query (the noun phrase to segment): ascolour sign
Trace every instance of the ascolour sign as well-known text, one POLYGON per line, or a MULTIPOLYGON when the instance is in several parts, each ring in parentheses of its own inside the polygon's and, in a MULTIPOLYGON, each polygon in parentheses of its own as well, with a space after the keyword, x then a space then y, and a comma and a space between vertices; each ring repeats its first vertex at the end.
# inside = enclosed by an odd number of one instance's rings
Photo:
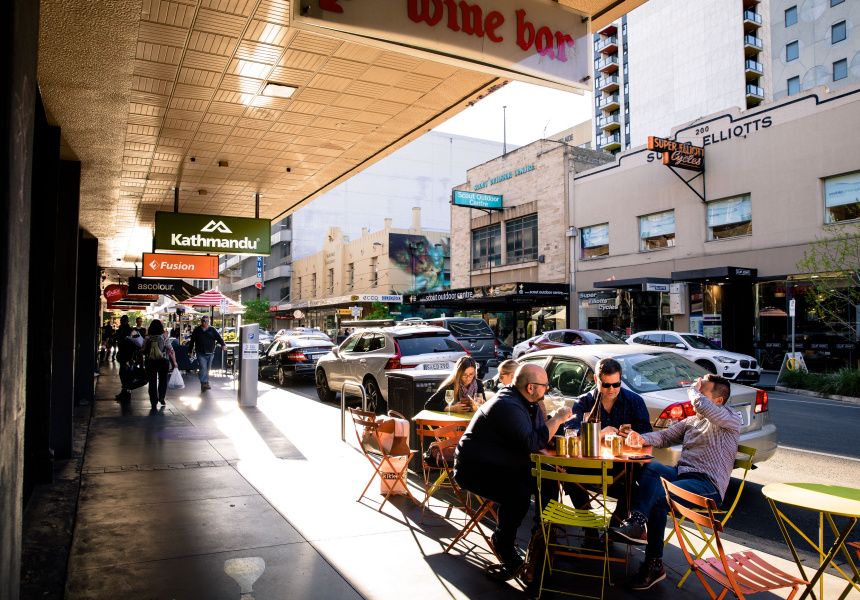
POLYGON ((129 293, 134 294, 150 294, 173 295, 182 294, 182 281, 179 279, 145 279, 137 277, 129 277, 129 293))
POLYGON ((156 212, 155 241, 154 246, 155 250, 177 250, 185 252, 269 255, 271 248, 271 229, 270 220, 184 213, 156 212))

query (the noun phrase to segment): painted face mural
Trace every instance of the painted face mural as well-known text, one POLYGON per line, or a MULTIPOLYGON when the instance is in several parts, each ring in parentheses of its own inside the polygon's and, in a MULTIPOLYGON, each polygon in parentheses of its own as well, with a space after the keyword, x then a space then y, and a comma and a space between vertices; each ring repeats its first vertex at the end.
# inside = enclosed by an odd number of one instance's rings
POLYGON ((426 236, 399 234, 391 234, 389 256, 391 269, 403 271, 407 276, 404 281, 408 288, 408 293, 421 293, 447 289, 450 285, 450 274, 445 268, 445 261, 450 255, 450 238, 443 237, 439 243, 431 242, 426 236))

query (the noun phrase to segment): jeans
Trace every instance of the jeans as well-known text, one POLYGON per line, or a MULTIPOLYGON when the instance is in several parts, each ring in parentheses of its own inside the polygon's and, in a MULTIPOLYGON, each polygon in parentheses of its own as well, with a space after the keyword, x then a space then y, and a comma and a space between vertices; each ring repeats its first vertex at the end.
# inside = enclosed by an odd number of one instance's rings
POLYGON ((201 384, 209 384, 209 373, 214 357, 214 353, 211 354, 197 353, 199 368, 199 379, 201 384))
POLYGON ((157 407, 158 401, 164 399, 166 395, 168 380, 169 362, 167 358, 161 359, 147 359, 145 363, 145 370, 149 384, 148 389, 150 401, 153 408, 157 407))
POLYGON ((721 496, 707 477, 700 473, 686 473, 679 475, 676 468, 664 465, 656 461, 646 464, 640 479, 638 492, 632 502, 631 510, 642 514, 647 517, 647 545, 645 553, 646 558, 663 558, 664 537, 668 516, 668 502, 661 482, 662 478, 682 489, 707 498, 713 499, 719 508, 722 501, 721 496))
MULTIPOLYGON (((629 511, 627 500, 627 476, 621 476, 625 469, 624 464, 620 463, 613 463, 612 467, 607 471, 610 477, 617 480, 608 486, 608 494, 617 500, 617 504, 613 513, 622 521, 627 518, 629 511)), ((574 507, 581 508, 588 502, 589 496, 585 489, 574 483, 564 483, 564 492, 569 496, 574 507)), ((632 469, 631 480, 635 491, 635 483, 638 478, 638 471, 641 465, 629 463, 628 468, 632 469)), ((568 474, 594 475, 595 471, 591 470, 566 468, 568 474)))

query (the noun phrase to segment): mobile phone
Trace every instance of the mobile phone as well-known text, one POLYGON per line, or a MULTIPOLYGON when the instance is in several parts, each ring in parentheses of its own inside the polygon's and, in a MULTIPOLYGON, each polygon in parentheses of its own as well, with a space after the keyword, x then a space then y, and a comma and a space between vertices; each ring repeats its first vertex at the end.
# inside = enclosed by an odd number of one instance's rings
POLYGON ((634 455, 628 455, 626 458, 629 460, 650 460, 654 458, 652 455, 641 454, 638 454, 634 455))

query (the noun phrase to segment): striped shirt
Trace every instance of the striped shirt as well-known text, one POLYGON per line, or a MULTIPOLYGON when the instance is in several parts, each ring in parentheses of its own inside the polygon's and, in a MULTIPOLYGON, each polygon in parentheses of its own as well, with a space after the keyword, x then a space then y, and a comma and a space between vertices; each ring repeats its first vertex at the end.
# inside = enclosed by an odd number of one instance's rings
POLYGON ((664 430, 643 434, 643 445, 651 445, 657 448, 663 448, 683 443, 682 452, 677 465, 678 473, 699 473, 707 476, 719 493, 721 498, 725 496, 736 456, 742 422, 741 416, 729 407, 716 405, 697 389, 691 386, 687 391, 696 414, 681 421, 664 430))

